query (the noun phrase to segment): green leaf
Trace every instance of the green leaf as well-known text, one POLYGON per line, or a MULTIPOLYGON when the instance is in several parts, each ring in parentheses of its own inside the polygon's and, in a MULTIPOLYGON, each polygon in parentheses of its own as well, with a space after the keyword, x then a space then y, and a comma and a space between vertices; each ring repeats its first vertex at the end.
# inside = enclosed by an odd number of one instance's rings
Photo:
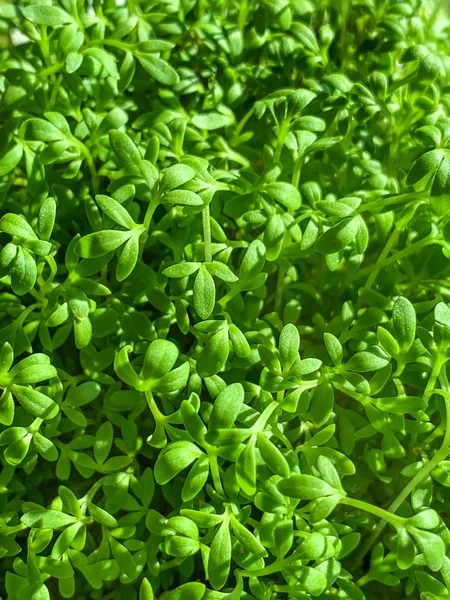
POLYGON ((175 344, 167 340, 155 340, 149 345, 145 355, 142 369, 140 374, 143 379, 159 379, 168 373, 174 367, 179 355, 179 350, 175 344))
POLYGON ((446 154, 446 150, 436 149, 424 153, 416 160, 409 172, 406 181, 407 185, 412 185, 417 183, 425 177, 430 175, 436 172, 441 162, 444 158, 446 154))
POLYGON ((186 477, 181 494, 183 502, 188 502, 197 497, 206 484, 209 474, 209 460, 207 456, 202 456, 197 459, 186 477))
POLYGON ((283 327, 280 335, 279 344, 279 348, 281 361, 284 371, 288 372, 297 360, 300 346, 300 337, 297 328, 292 324, 288 324, 283 327))
POLYGON ((191 539, 183 536, 174 535, 166 538, 165 542, 164 549, 166 553, 172 556, 179 557, 185 557, 190 556, 194 554, 199 550, 200 544, 198 540, 191 539))
POLYGON ((178 84, 180 79, 175 69, 167 62, 151 54, 142 55, 138 54, 137 57, 141 65, 149 75, 150 75, 159 82, 165 85, 174 86, 178 84))
POLYGON ((256 490, 256 456, 255 452, 256 436, 252 435, 245 448, 240 453, 236 463, 236 480, 242 490, 246 495, 251 496, 255 494, 256 490))
POLYGON ((283 182, 275 182, 264 185, 263 190, 275 200, 290 210, 298 210, 301 204, 301 197, 299 191, 291 184, 283 182))
POLYGON ((32 365, 25 366, 18 371, 13 370, 12 373, 15 384, 30 384, 44 381, 57 376, 57 370, 52 365, 46 364, 30 364, 32 365))
POLYGON ((335 365, 340 365, 343 357, 343 349, 341 344, 339 340, 331 333, 326 332, 324 335, 324 342, 328 353, 330 357, 335 365))
POLYGON ((27 139, 38 140, 44 142, 51 142, 65 139, 65 133, 49 122, 42 119, 33 118, 26 121, 23 126, 25 128, 27 139))
POLYGON ((199 270, 201 263, 189 262, 184 262, 173 265, 164 269, 163 273, 166 277, 173 278, 182 278, 187 277, 193 274, 199 270))
POLYGON ((173 190, 166 193, 161 197, 161 202, 166 203, 183 205, 190 206, 202 206, 203 202, 202 198, 197 194, 191 191, 179 189, 173 190))
POLYGON ((233 532, 236 537, 241 544, 250 552, 258 556, 267 556, 267 551, 251 532, 243 525, 233 516, 231 516, 231 524, 233 532))
POLYGON ((395 301, 393 309, 392 319, 395 337, 400 346, 402 352, 407 352, 413 343, 415 338, 416 328, 416 318, 415 311, 411 303, 406 298, 398 297, 395 301))
POLYGON ((217 112, 211 112, 207 113, 199 113, 192 118, 192 123, 197 127, 201 129, 212 130, 220 129, 221 128, 232 123, 233 119, 229 115, 225 115, 217 112))
POLYGON ((218 590, 222 589, 226 585, 228 578, 231 564, 231 539, 228 520, 224 520, 218 529, 211 544, 208 568, 209 580, 213 589, 218 590))
POLYGON ((183 363, 183 364, 169 372, 160 379, 151 383, 151 389, 157 393, 168 393, 180 391, 186 384, 188 380, 190 372, 190 366, 188 361, 183 363))
POLYGON ((214 261, 209 263, 204 263, 205 268, 209 271, 210 274, 226 282, 231 283, 238 281, 238 277, 234 274, 228 266, 218 261, 214 261))
POLYGON ((215 284, 211 275, 205 267, 201 264, 194 283, 194 307, 199 317, 204 320, 209 318, 214 308, 216 295, 215 284))
POLYGON ((439 526, 440 521, 439 516, 435 510, 431 509, 425 509, 413 516, 408 519, 408 524, 415 527, 422 529, 433 529, 439 526))
POLYGON ((116 519, 106 511, 90 502, 88 504, 88 509, 90 514, 96 522, 97 522, 108 527, 115 527, 119 524, 116 519))
POLYGON ((109 134, 109 138, 111 146, 117 157, 123 161, 128 169, 133 173, 140 173, 141 156, 136 146, 128 135, 118 130, 112 130, 109 134))
POLYGON ((322 254, 328 255, 342 250, 354 240, 358 230, 358 220, 353 217, 348 217, 326 231, 320 236, 315 245, 316 251, 322 254))
POLYGON ((183 164, 176 164, 164 170, 160 185, 160 189, 164 191, 170 191, 183 185, 194 178, 196 174, 195 170, 190 166, 183 164))
POLYGON ((211 377, 220 371, 226 363, 229 353, 229 348, 228 333, 225 327, 222 327, 219 331, 212 336, 205 345, 197 359, 196 370, 200 377, 211 377))
POLYGON ((450 162, 447 152, 446 155, 442 158, 433 181, 430 196, 430 202, 432 209, 437 216, 440 217, 446 214, 449 209, 450 185, 450 162))
POLYGON ((75 251, 81 258, 97 258, 114 251, 127 241, 131 237, 131 233, 128 231, 105 230, 89 234, 78 241, 75 247, 75 251))
POLYGON ((121 571, 128 577, 133 578, 135 574, 136 570, 136 565, 131 554, 128 549, 114 538, 110 536, 109 542, 111 549, 112 554, 114 558, 117 562, 119 566, 121 571))
POLYGON ((37 431, 33 436, 33 443, 35 448, 40 455, 46 460, 52 462, 56 461, 58 458, 58 451, 55 445, 47 438, 37 431))
POLYGON ((438 571, 443 566, 445 555, 445 544, 441 537, 436 534, 418 529, 414 527, 408 527, 408 532, 413 536, 421 551, 429 568, 433 571, 438 571))
POLYGON ((51 236, 55 224, 56 216, 56 202, 54 198, 48 197, 43 203, 39 211, 37 227, 37 230, 41 239, 44 240, 49 240, 51 236))
POLYGON ((223 428, 231 428, 233 425, 242 408, 244 401, 244 389, 240 383, 233 383, 224 388, 219 394, 214 401, 213 407, 209 418, 208 425, 209 429, 212 430, 223 428))
POLYGON ((73 516, 54 510, 40 509, 42 510, 35 510, 25 513, 21 518, 21 522, 25 524, 26 526, 41 529, 59 529, 75 523, 77 519, 73 516))
POLYGON ((377 398, 373 400, 373 403, 381 410, 398 414, 409 414, 417 412, 426 407, 426 402, 425 398, 403 395, 401 396, 386 398, 377 398))
POLYGON ((27 294, 34 286, 37 278, 37 269, 35 261, 28 251, 19 247, 18 250, 16 260, 15 260, 11 274, 11 286, 14 292, 20 296, 27 294))
POLYGON ((25 239, 26 240, 37 240, 36 235, 26 219, 22 215, 18 214, 9 213, 0 218, 0 230, 13 236, 17 236, 25 239))
POLYGON ((350 358, 346 365, 346 369, 351 371, 362 372, 361 373, 379 370, 386 366, 389 362, 389 360, 376 351, 371 352, 369 351, 363 351, 357 353, 350 358))
POLYGON ((405 529, 399 529, 397 532, 397 564, 400 569, 405 570, 410 568, 414 561, 416 553, 415 548, 413 541, 405 529))
POLYGON ((76 52, 70 52, 66 58, 66 71, 70 74, 75 72, 79 69, 83 62, 83 55, 76 52))
POLYGON ((281 493, 289 497, 308 500, 333 495, 337 491, 324 481, 311 475, 293 475, 283 480, 277 485, 281 493))
POLYGON ((441 584, 443 583, 437 579, 429 574, 425 572, 417 570, 415 574, 416 579, 419 584, 420 589, 426 592, 430 593, 435 597, 444 597, 448 595, 448 590, 445 585, 441 584))
POLYGON ((286 459, 280 451, 268 438, 263 432, 259 432, 257 436, 257 445, 266 464, 273 472, 282 477, 288 477, 290 471, 288 463, 286 459))
POLYGON ((97 195, 95 200, 104 213, 119 225, 127 229, 132 229, 136 224, 126 209, 118 202, 112 198, 102 195, 97 195))
POLYGON ((132 348, 129 346, 125 346, 115 355, 114 362, 114 369, 116 373, 119 377, 123 381, 128 385, 133 388, 139 387, 141 381, 137 374, 130 363, 129 360, 128 354, 132 348))
POLYGON ((204 584, 199 582, 190 582, 177 587, 177 588, 168 592, 164 597, 165 600, 200 600, 204 597, 206 588, 204 584))
POLYGON ((34 416, 48 420, 54 418, 59 411, 58 405, 46 395, 29 387, 14 384, 12 387, 12 391, 14 395, 23 407, 34 416))
POLYGON ((165 485, 175 477, 179 473, 189 466, 193 462, 202 455, 201 450, 191 442, 181 441, 169 445, 164 451, 160 453, 156 462, 154 472, 156 482, 160 485, 165 485))
POLYGON ((111 448, 113 440, 113 428, 111 423, 107 421, 107 422, 102 423, 96 432, 93 446, 94 456, 95 460, 100 464, 104 462, 109 455, 111 448))
POLYGON ((15 144, 0 160, 0 177, 4 176, 14 170, 21 160, 23 155, 23 146, 20 144, 15 144))
POLYGON ((22 463, 28 453, 32 438, 33 437, 29 434, 24 437, 19 438, 10 444, 6 449, 4 453, 5 460, 9 465, 16 466, 22 463))
POLYGON ((154 596, 152 587, 150 583, 146 577, 144 577, 140 585, 139 592, 139 600, 154 600, 154 596))
POLYGON ((90 56, 100 63, 108 75, 114 78, 118 79, 119 77, 116 61, 114 55, 101 48, 88 48, 82 52, 87 56, 90 56))
POLYGON ((72 21, 72 17, 66 12, 57 6, 41 5, 33 5, 21 8, 22 12, 26 19, 28 19, 33 22, 40 25, 48 25, 54 27, 68 23, 72 21))
POLYGON ((140 248, 139 237, 138 235, 132 235, 126 242, 121 250, 120 257, 116 269, 116 277, 119 282, 123 281, 129 277, 134 270, 139 259, 139 252, 140 248))
POLYGON ((309 410, 313 424, 317 427, 323 426, 329 419, 332 413, 334 406, 334 394, 333 387, 328 382, 323 382, 315 388, 309 410))

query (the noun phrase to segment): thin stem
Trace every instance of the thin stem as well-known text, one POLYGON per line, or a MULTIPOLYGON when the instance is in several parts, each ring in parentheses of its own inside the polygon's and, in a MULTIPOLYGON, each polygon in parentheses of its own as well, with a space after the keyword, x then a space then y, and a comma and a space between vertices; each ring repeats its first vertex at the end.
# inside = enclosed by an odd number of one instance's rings
POLYGON ((41 79, 43 79, 49 75, 56 73, 62 69, 63 69, 64 65, 65 65, 64 61, 60 61, 37 73, 37 76, 41 79))
POLYGON ((221 298, 218 302, 223 307, 230 301, 238 294, 242 291, 239 285, 235 285, 235 287, 231 288, 227 294, 221 298))
POLYGON ((339 501, 339 503, 356 508, 374 515, 381 518, 385 522, 389 522, 395 527, 401 525, 405 520, 403 518, 393 514, 390 512, 377 506, 364 501, 353 498, 345 497, 339 501))
POLYGON ((99 178, 95 166, 94 160, 87 146, 82 142, 73 136, 70 137, 75 146, 79 147, 78 148, 85 158, 90 172, 91 176, 92 185, 94 194, 97 194, 99 190, 99 178))
POLYGON ((285 138, 289 130, 289 124, 287 121, 283 121, 280 127, 279 134, 277 139, 277 143, 274 156, 274 164, 280 161, 281 154, 284 143, 285 138))
POLYGON ((202 211, 203 236, 204 240, 204 252, 205 262, 212 262, 212 250, 211 233, 210 212, 209 203, 202 211))
POLYGON ((273 413, 279 406, 278 401, 272 401, 264 410, 259 417, 251 429, 256 433, 264 430, 265 426, 269 420, 273 413))
POLYGON ((296 188, 298 188, 304 156, 302 155, 301 155, 295 159, 293 167, 292 179, 291 180, 292 185, 296 188))
POLYGON ((159 200, 158 196, 155 195, 150 202, 145 215, 144 220, 144 225, 148 231, 150 226, 153 215, 156 209, 159 204, 159 200))
POLYGON ((389 266, 401 259, 405 258, 415 253, 428 245, 431 245, 438 242, 433 232, 433 234, 427 236, 400 251, 397 252, 390 257, 383 260, 379 260, 374 264, 366 268, 360 270, 354 275, 353 279, 357 279, 373 272, 389 266))
POLYGON ((370 202, 362 204, 356 209, 355 214, 360 214, 364 212, 380 209, 382 208, 385 209, 386 205, 401 204, 406 203, 413 200, 418 200, 428 198, 430 193, 429 189, 424 191, 414 192, 391 196, 383 198, 378 198, 370 202))
MULTIPOLYGON (((376 264, 382 263, 388 256, 393 247, 397 244, 400 233, 399 229, 395 228, 391 233, 384 247, 377 260, 376 264)), ((367 289, 371 289, 375 281, 379 271, 375 269, 369 276, 365 286, 367 289)))
POLYGON ((53 281, 57 273, 57 265, 55 260, 53 256, 49 255, 49 256, 45 257, 48 264, 50 268, 50 275, 46 282, 46 284, 51 284, 53 281))
POLYGON ((223 488, 221 480, 220 471, 217 458, 217 455, 214 448, 210 447, 207 449, 209 460, 211 473, 214 484, 216 490, 222 497, 227 498, 223 488))
POLYGON ((132 45, 130 44, 125 43, 118 40, 96 39, 87 44, 86 47, 97 45, 107 45, 118 48, 122 50, 126 51, 132 47, 132 45))
POLYGON ((244 116, 239 123, 236 128, 236 130, 234 134, 232 139, 232 143, 236 141, 237 141, 238 138, 242 130, 246 124, 253 114, 254 110, 253 106, 244 116))
POLYGON ((161 571, 167 570, 180 565, 185 561, 187 557, 177 557, 167 562, 162 564, 160 568, 161 571))
POLYGON ((279 313, 281 307, 283 295, 284 285, 284 280, 286 273, 286 266, 285 261, 281 260, 279 265, 275 297, 274 308, 275 312, 279 313))
POLYGON ((275 562, 268 566, 261 569, 246 571, 242 570, 238 570, 237 573, 244 577, 261 577, 275 573, 281 571, 288 561, 286 560, 281 560, 277 559, 275 562))
POLYGON ((152 392, 148 391, 144 391, 145 395, 148 405, 153 416, 156 422, 157 421, 164 422, 165 420, 165 416, 159 409, 154 399, 152 392))

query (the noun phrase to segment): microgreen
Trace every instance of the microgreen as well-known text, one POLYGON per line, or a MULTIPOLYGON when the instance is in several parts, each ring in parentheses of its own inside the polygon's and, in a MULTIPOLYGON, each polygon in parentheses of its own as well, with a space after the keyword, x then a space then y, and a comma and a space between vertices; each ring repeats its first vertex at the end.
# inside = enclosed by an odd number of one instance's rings
POLYGON ((450 70, 448 5, 440 0, 223 0, 138 0, 3 0, 0 4, 0 456, 0 596, 9 600, 85 599, 102 600, 306 600, 445 599, 450 595, 450 389, 447 366, 450 359, 450 70))

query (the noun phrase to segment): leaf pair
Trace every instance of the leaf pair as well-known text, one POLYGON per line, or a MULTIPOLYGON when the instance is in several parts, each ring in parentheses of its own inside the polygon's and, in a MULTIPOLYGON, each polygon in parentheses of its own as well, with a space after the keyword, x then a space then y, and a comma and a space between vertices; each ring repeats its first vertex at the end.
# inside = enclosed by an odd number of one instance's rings
POLYGON ((133 347, 125 345, 116 355, 114 361, 114 368, 118 376, 128 385, 138 391, 154 392, 163 394, 179 391, 186 385, 190 370, 188 361, 184 362, 178 367, 174 368, 178 358, 179 351, 175 344, 166 340, 154 340, 148 347, 144 357, 142 366, 138 375, 129 361, 129 353, 133 347))

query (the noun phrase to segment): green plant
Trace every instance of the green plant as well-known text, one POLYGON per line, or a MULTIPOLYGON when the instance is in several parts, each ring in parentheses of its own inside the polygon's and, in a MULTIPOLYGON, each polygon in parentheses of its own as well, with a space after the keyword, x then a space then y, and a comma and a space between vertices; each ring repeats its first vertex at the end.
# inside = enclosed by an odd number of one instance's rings
POLYGON ((424 599, 448 599, 450 592, 450 392, 447 364, 450 359, 450 71, 448 6, 438 0, 164 0, 35 0, 0 4, 0 439, 0 594, 11 600, 79 599, 130 600, 424 599))

